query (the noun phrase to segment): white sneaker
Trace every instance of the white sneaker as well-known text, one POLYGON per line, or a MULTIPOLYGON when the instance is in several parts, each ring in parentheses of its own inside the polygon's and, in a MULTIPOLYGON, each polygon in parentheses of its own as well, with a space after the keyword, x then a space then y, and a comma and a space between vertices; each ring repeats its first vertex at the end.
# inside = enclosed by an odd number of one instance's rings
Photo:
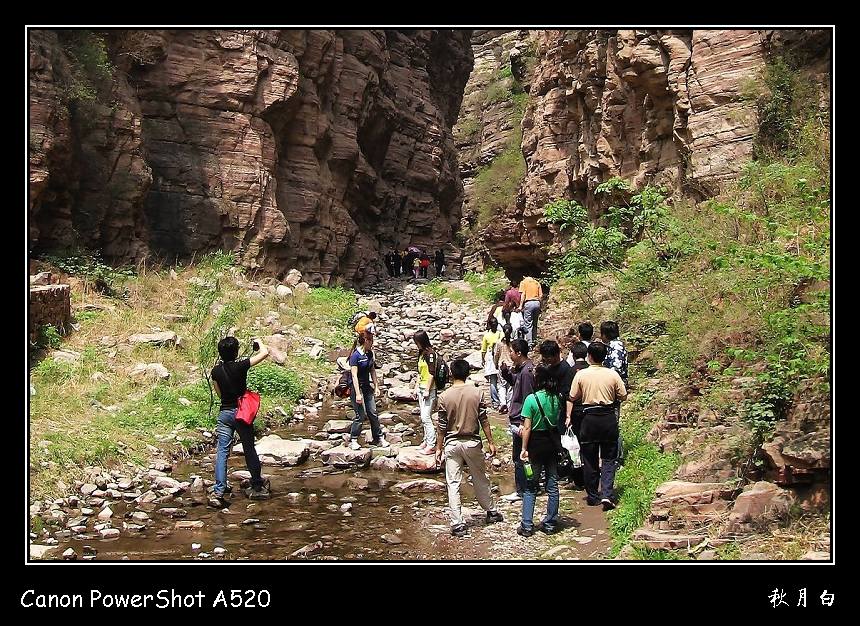
POLYGON ((360 450, 360 446, 357 440, 352 440, 350 443, 350 448, 353 450, 360 450))
POLYGON ((521 496, 515 492, 513 492, 513 493, 502 496, 501 499, 508 502, 514 502, 522 500, 521 496))
POLYGON ((391 444, 384 437, 381 437, 378 444, 377 445, 382 448, 386 448, 390 447, 391 444))

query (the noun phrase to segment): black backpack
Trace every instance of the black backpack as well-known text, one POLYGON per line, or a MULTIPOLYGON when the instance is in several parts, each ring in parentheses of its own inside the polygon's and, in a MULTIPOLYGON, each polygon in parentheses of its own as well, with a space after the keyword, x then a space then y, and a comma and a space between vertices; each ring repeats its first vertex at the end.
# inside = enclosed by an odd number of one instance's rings
POLYGON ((350 321, 350 327, 354 329, 356 325, 362 318, 366 316, 367 312, 365 311, 359 311, 353 315, 350 321))
POLYGON ((442 390, 448 385, 450 377, 450 370, 444 359, 436 352, 436 358, 437 362, 434 377, 437 390, 442 390))

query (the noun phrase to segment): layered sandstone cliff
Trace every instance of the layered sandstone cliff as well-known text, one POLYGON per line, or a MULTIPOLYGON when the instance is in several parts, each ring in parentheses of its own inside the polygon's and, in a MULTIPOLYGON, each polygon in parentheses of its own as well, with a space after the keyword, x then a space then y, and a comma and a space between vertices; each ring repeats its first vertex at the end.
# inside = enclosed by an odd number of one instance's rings
POLYGON ((34 250, 81 244, 102 251, 112 261, 130 261, 151 253, 170 259, 215 249, 235 250, 246 265, 281 273, 298 266, 313 284, 365 282, 383 272, 380 257, 389 246, 449 244, 459 223, 462 190, 451 132, 472 62, 468 31, 316 30, 166 31, 112 32, 106 42, 115 69, 109 87, 81 113, 67 94, 74 66, 55 31, 32 31, 30 42, 30 242, 34 250))
MULTIPOLYGON (((617 175, 636 185, 655 184, 699 198, 715 194, 723 181, 735 177, 752 155, 757 132, 755 104, 743 95, 750 82, 758 81, 769 52, 781 47, 805 54, 826 81, 829 58, 829 34, 825 31, 683 30, 542 30, 511 32, 490 42, 497 67, 506 63, 504 50, 534 48, 536 67, 522 76, 529 97, 521 123, 525 173, 503 209, 474 236, 478 250, 467 260, 467 265, 489 260, 513 272, 541 272, 546 266, 546 251, 556 232, 542 220, 544 204, 559 198, 578 200, 596 216, 602 208, 594 195, 597 185, 617 175)), ((477 62, 466 88, 466 101, 485 93, 485 81, 479 71, 487 42, 472 39, 477 62)), ((485 100, 483 118, 492 119, 499 105, 485 100)), ((461 146, 461 160, 469 160, 473 147, 461 146)))

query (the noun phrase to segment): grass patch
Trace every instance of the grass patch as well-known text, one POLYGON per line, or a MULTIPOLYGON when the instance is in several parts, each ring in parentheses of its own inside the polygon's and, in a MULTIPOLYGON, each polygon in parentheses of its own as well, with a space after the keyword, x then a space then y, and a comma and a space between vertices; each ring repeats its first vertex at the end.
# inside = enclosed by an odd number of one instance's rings
POLYGON ((465 272, 464 281, 470 286, 470 290, 461 289, 455 286, 449 281, 434 279, 421 286, 422 291, 437 299, 447 299, 452 302, 482 305, 496 302, 495 297, 507 284, 507 280, 503 271, 497 268, 490 267, 481 272, 465 272))
POLYGON ((477 210, 477 218, 479 227, 485 224, 498 214, 506 211, 514 206, 519 186, 525 174, 525 164, 520 147, 522 136, 520 129, 513 136, 509 147, 495 158, 490 164, 480 169, 474 181, 473 204, 477 210))
POLYGON ((632 560, 665 561, 685 561, 692 560, 690 555, 682 551, 670 550, 654 549, 643 546, 633 546, 633 551, 632 560))
POLYGON ((647 441, 646 436, 654 422, 641 413, 647 409, 635 406, 622 406, 621 431, 626 453, 625 463, 616 476, 616 488, 620 495, 618 507, 609 514, 609 529, 613 540, 613 544, 610 555, 614 557, 629 540, 632 533, 643 524, 649 512, 656 488, 662 483, 670 479, 680 463, 679 456, 662 454, 657 446, 647 441))

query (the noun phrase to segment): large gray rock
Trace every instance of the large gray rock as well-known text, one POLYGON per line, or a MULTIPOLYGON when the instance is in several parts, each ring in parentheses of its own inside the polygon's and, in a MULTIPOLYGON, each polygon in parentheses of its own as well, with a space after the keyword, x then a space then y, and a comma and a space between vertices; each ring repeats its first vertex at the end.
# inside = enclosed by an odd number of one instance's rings
POLYGON ((171 374, 163 364, 157 363, 137 363, 128 373, 129 377, 136 381, 149 380, 165 380, 169 379, 171 374))
POLYGON ((433 492, 443 492, 447 489, 445 483, 437 480, 429 479, 414 479, 416 480, 403 481, 396 484, 391 487, 392 490, 400 493, 433 492))
POLYGON ((416 399, 411 388, 407 386, 397 386, 399 387, 394 387, 388 390, 387 394, 389 399, 401 402, 412 402, 416 399))
POLYGON ((146 334, 139 334, 131 335, 128 339, 129 343, 134 345, 143 344, 148 344, 154 346, 165 346, 176 345, 177 341, 177 333, 170 331, 161 332, 146 334))
POLYGON ((302 275, 300 271, 296 269, 291 269, 288 273, 284 281, 288 285, 291 287, 294 287, 299 284, 302 280, 302 275))
POLYGON ((323 427, 323 430, 329 433, 349 433, 352 424, 352 420, 328 420, 323 427))
MULTIPOLYGON (((309 445, 301 441, 286 440, 273 434, 262 438, 254 444, 262 464, 267 465, 293 466, 298 465, 306 461, 310 453, 309 445)), ((243 447, 241 443, 234 446, 233 451, 237 453, 243 453, 243 447)))
POLYGON ((29 550, 30 558, 33 559, 43 559, 47 557, 50 552, 56 550, 58 546, 52 546, 36 544, 30 544, 29 550))
POLYGON ((484 365, 480 350, 475 350, 466 356, 465 359, 469 364, 472 369, 482 369, 484 365))
POLYGON ((372 452, 369 448, 354 450, 346 446, 341 445, 331 449, 323 451, 321 457, 324 464, 341 468, 358 467, 365 467, 370 463, 372 452))

